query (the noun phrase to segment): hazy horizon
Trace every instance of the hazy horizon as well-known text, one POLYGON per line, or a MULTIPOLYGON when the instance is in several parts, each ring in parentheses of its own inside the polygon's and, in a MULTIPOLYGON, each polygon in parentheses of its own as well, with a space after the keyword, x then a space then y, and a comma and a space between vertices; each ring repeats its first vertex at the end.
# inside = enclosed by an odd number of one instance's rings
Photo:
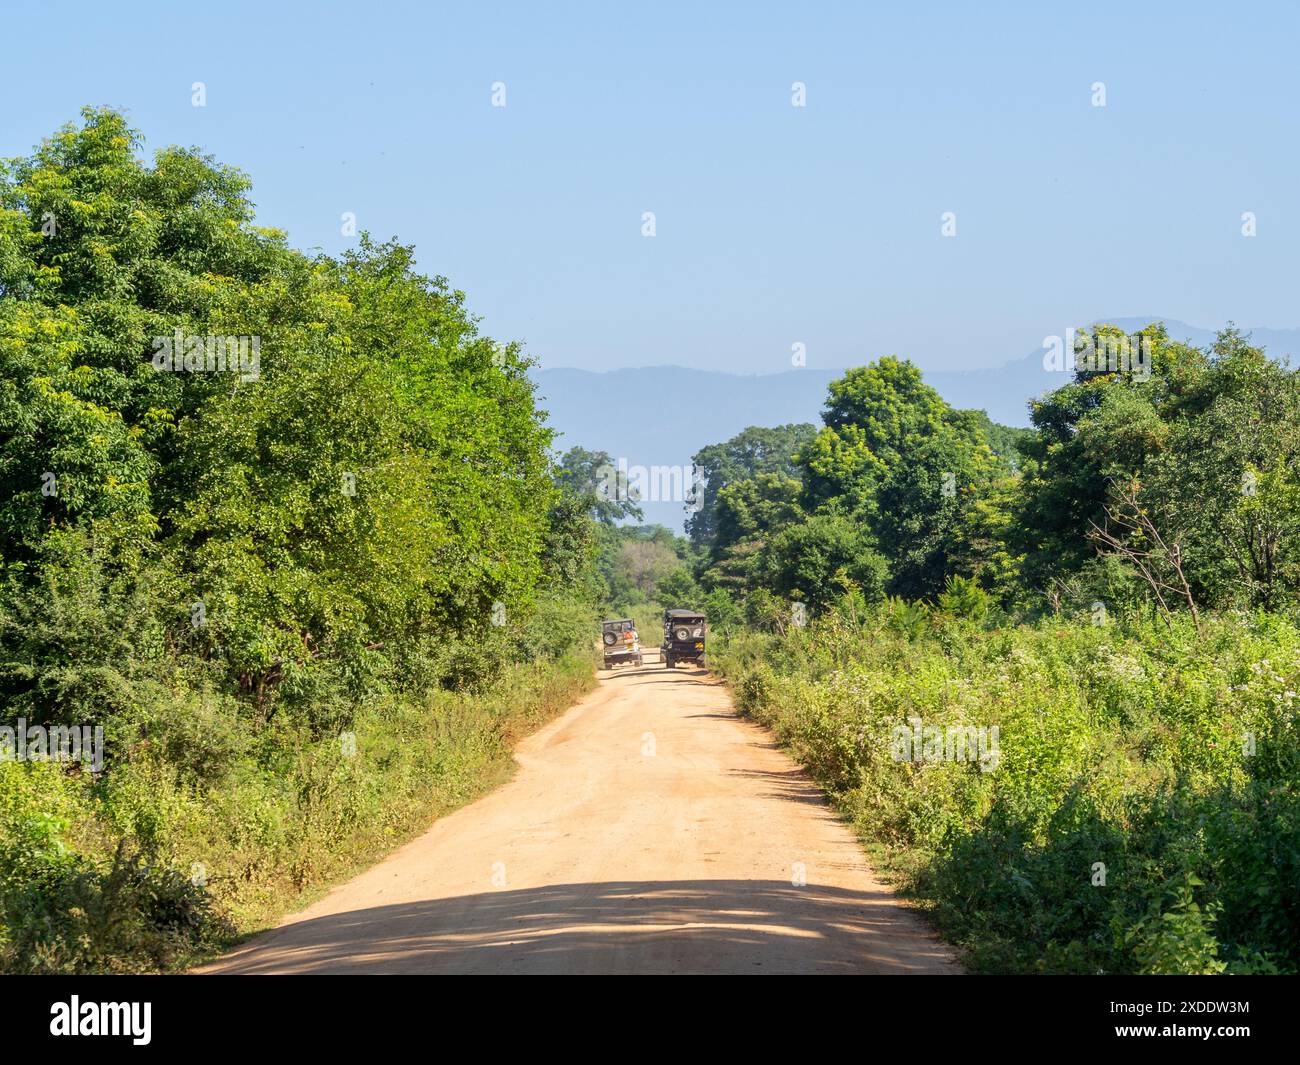
MULTIPOLYGON (((985 360, 941 370, 923 366, 906 352, 871 348, 858 359, 840 364, 813 367, 825 371, 835 371, 866 364, 885 355, 910 359, 928 373, 954 374, 969 371, 989 371, 1009 368, 1030 358, 1043 348, 1032 343, 1023 351, 988 356, 985 360)), ((1189 339, 1198 346, 1206 346, 1218 332, 1231 324, 1226 322, 1213 326, 1188 323, 1169 316, 1139 315, 1128 317, 1096 316, 1082 320, 1081 325, 1114 324, 1134 330, 1139 322, 1164 322, 1174 339, 1189 339)), ((628 365, 596 367, 559 364, 547 365, 539 360, 536 367, 541 371, 576 370, 592 373, 612 373, 625 370, 683 369, 751 377, 762 377, 797 371, 797 367, 787 365, 761 370, 698 367, 672 361, 650 362, 635 366, 628 365)), ((1232 321, 1233 326, 1277 356, 1300 354, 1300 326, 1243 325, 1232 321)))

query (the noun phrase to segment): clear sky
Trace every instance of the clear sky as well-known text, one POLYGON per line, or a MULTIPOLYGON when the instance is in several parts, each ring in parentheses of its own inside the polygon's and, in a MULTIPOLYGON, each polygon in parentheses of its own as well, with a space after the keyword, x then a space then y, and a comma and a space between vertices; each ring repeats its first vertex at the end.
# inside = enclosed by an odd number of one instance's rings
POLYGON ((375 235, 415 243, 422 267, 462 288, 492 336, 521 339, 544 366, 617 367, 668 363, 766 374, 790 368, 791 344, 806 344, 808 366, 841 367, 894 351, 934 370, 994 365, 1036 349, 1043 336, 1100 316, 1163 315, 1201 326, 1300 326, 1300 136, 1300 3, 1057 4, 601 3, 96 3, 5 3, 0 154, 22 154, 89 103, 124 107, 151 149, 169 143, 196 145, 251 174, 260 222, 285 228, 298 247, 341 250, 340 215, 349 210, 375 235), (1242 237, 1241 215, 1255 212, 1258 236, 1242 237), (941 215, 956 213, 956 237, 941 237, 941 215), (193 82, 206 83, 207 106, 191 106, 193 82), (791 106, 793 82, 806 84, 806 107, 791 106), (492 107, 492 83, 504 82, 506 107, 492 107), (656 236, 642 237, 642 214, 655 212, 656 236), (1106 107, 1093 107, 1093 83, 1105 83, 1106 107))

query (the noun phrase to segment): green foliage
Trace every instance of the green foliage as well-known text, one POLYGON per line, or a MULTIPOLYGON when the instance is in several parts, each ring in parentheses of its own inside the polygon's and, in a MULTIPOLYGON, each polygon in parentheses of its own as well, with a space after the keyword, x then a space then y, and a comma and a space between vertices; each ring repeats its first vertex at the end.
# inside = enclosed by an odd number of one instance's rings
POLYGON ((910 602, 899 597, 890 596, 885 600, 885 608, 884 623, 889 630, 912 640, 924 635, 930 628, 931 610, 922 602, 910 602))
MULTIPOLYGON (((709 555, 699 579, 707 586, 723 588, 740 597, 759 585, 783 596, 795 591, 820 609, 842 591, 845 580, 861 587, 868 602, 879 598, 881 582, 892 592, 915 598, 937 596, 950 572, 975 575, 1006 594, 1015 562, 994 538, 1005 532, 1004 503, 1010 490, 1003 485, 1012 468, 1010 458, 997 457, 1011 450, 1017 435, 994 425, 981 413, 951 410, 910 363, 891 357, 851 371, 832 383, 821 432, 803 435, 786 468, 734 477, 713 492, 707 521, 709 555)), ((744 433, 722 450, 748 438, 744 433)), ((705 527, 702 518, 691 529, 705 527)))
POLYGON ((1152 326, 1142 333, 1152 346, 1152 375, 1145 379, 1131 373, 1080 371, 1074 381, 1034 405, 1035 434, 1019 445, 1026 458, 1022 501, 1007 532, 1013 551, 1025 554, 1024 579, 1029 587, 1067 583, 1085 573, 1099 550, 1125 562, 1147 586, 1146 595, 1209 608, 1256 607, 1277 608, 1300 593, 1300 567, 1289 532, 1300 520, 1300 377, 1296 371, 1273 361, 1229 326, 1208 353, 1169 341, 1162 327, 1152 326), (1152 573, 1142 573, 1145 558, 1152 573))
POLYGON ((614 615, 626 614, 633 606, 661 602, 665 596, 690 599, 698 594, 698 587, 692 574, 689 543, 664 526, 641 526, 599 527, 600 548, 598 564, 604 583, 602 599, 614 615))
MULTIPOLYGON (((1300 372, 1270 359, 1229 326, 1207 352, 1172 341, 1158 323, 1129 338, 1112 325, 1088 333, 1100 359, 1081 363, 1072 381, 1034 403, 1032 431, 994 425, 983 412, 950 409, 910 362, 890 357, 850 370, 831 385, 822 428, 789 456, 788 470, 733 475, 710 495, 707 551, 694 566, 699 582, 743 600, 762 589, 779 596, 797 594, 824 610, 847 580, 862 581, 869 601, 876 581, 853 575, 846 551, 867 567, 883 567, 883 590, 904 599, 935 602, 952 579, 975 580, 1003 609, 1021 614, 1084 609, 1097 600, 1120 612, 1284 608, 1300 599, 1300 549, 1291 531, 1300 526, 1300 372), (1142 353, 1136 362, 1126 364, 1120 346, 1142 353), (847 520, 857 531, 829 531, 847 520)), ((725 456, 759 431, 751 430, 708 454, 725 456)))
POLYGON ((889 355, 866 367, 850 369, 843 378, 832 382, 823 418, 825 426, 799 458, 806 472, 806 488, 810 502, 821 503, 861 489, 905 461, 915 443, 941 431, 948 408, 935 390, 922 382, 920 371, 909 362, 889 355))
POLYGON ((825 513, 815 515, 778 533, 764 549, 756 564, 765 586, 789 601, 801 601, 814 611, 823 609, 850 586, 857 588, 869 602, 879 601, 884 593, 886 562, 876 551, 870 537, 859 524, 842 514, 825 513))
POLYGON ((1215 901, 1203 909, 1195 899, 1194 889, 1204 886, 1198 878, 1188 872, 1177 888, 1172 903, 1162 911, 1157 911, 1122 930, 1123 946, 1131 951, 1140 973, 1175 975, 1213 975, 1223 973, 1228 965, 1219 958, 1219 945, 1214 935, 1214 925, 1223 905, 1215 901))
POLYGON ((949 578, 944 591, 938 598, 938 607, 942 612, 956 618, 960 618, 976 622, 983 622, 988 615, 992 604, 990 595, 982 589, 974 579, 955 576, 949 578))
POLYGON ((295 252, 280 232, 255 225, 248 178, 194 151, 166 147, 147 162, 121 113, 92 108, 25 157, 0 165, 0 697, 9 718, 103 727, 106 765, 95 775, 78 765, 0 763, 0 966, 16 971, 133 971, 177 967, 239 929, 274 915, 303 888, 344 871, 499 778, 514 733, 546 718, 591 681, 590 637, 600 582, 589 501, 570 484, 575 455, 557 471, 521 349, 482 336, 461 292, 416 270, 411 247, 367 238, 339 258, 295 252), (243 348, 243 362, 216 361, 216 337, 243 348), (206 888, 189 874, 196 860, 214 873, 206 888), (358 755, 341 757, 341 735, 356 736, 358 755))
POLYGON ((782 473, 760 473, 754 477, 734 481, 719 490, 716 497, 713 539, 701 580, 705 585, 737 591, 751 585, 755 578, 753 567, 758 554, 771 537, 804 517, 799 502, 801 487, 799 481, 782 473))
MULTIPOLYGON (((783 636, 742 633, 714 648, 713 666, 725 674, 742 709, 773 729, 827 789, 907 890, 926 902, 937 924, 979 970, 1003 972, 1300 972, 1300 732, 1294 719, 1300 670, 1300 628, 1273 615, 1207 619, 1200 635, 1184 615, 1168 626, 1150 620, 1097 627, 1082 619, 985 629, 943 611, 914 626, 908 605, 891 600, 880 615, 855 621, 836 609, 783 636), (910 730, 916 719, 939 730, 998 727, 998 756, 994 764, 953 758, 896 761, 895 729, 910 730)), ((950 600, 967 600, 971 585, 950 588, 950 600)))
POLYGON ((543 547, 557 548, 548 564, 572 576, 582 548, 558 544, 547 522, 557 516, 547 453, 551 435, 538 416, 520 352, 480 336, 459 292, 414 272, 411 248, 365 240, 339 260, 307 258, 287 248, 280 233, 252 226, 247 180, 202 156, 167 148, 149 168, 135 156, 138 139, 115 112, 87 110, 83 127, 70 127, 5 171, 0 196, 9 224, 0 230, 10 271, 0 312, 0 556, 11 563, 35 559, 48 539, 93 523, 136 551, 161 546, 178 580, 163 620, 172 642, 224 663, 232 679, 267 715, 280 695, 310 697, 325 674, 364 676, 408 634, 435 631, 465 637, 486 631, 493 605, 525 612, 541 579, 543 547), (151 357, 176 334, 254 337, 261 347, 254 379, 228 372, 162 372, 151 357), (207 625, 195 633, 187 617, 193 603, 203 603, 207 625))
POLYGON ((798 506, 800 484, 796 479, 780 474, 759 473, 755 478, 736 481, 719 490, 716 520, 717 529, 713 547, 714 557, 739 542, 766 538, 774 532, 798 519, 801 515, 798 506))
POLYGON ((722 492, 738 482, 759 480, 764 475, 772 475, 771 484, 782 484, 799 475, 797 453, 815 436, 815 427, 807 424, 791 424, 771 428, 749 427, 728 441, 702 448, 692 460, 704 484, 698 507, 687 520, 686 527, 692 546, 698 549, 717 549, 716 540, 719 535, 730 536, 733 542, 746 536, 735 529, 725 533, 719 526, 725 520, 720 509, 722 492))
POLYGON ((602 451, 590 451, 581 447, 573 447, 564 453, 557 466, 555 474, 556 483, 565 493, 581 501, 592 518, 611 527, 622 519, 630 518, 640 522, 644 515, 633 496, 636 489, 621 477, 610 455, 602 451))
POLYGON ((1183 401, 1182 409, 1195 414, 1172 419, 1162 450, 1142 470, 1140 503, 1160 516, 1162 536, 1179 544, 1196 599, 1205 606, 1277 609, 1300 594, 1300 549, 1293 534, 1300 525, 1300 375, 1272 361, 1231 330, 1221 336, 1211 365, 1183 401))
POLYGON ((961 413, 948 411, 941 429, 913 443, 905 459, 889 466, 871 498, 858 503, 858 513, 873 531, 882 552, 890 563, 890 591, 913 598, 929 598, 939 592, 966 552, 961 533, 964 520, 978 499, 988 498, 1002 468, 983 439, 982 433, 973 419, 961 413))

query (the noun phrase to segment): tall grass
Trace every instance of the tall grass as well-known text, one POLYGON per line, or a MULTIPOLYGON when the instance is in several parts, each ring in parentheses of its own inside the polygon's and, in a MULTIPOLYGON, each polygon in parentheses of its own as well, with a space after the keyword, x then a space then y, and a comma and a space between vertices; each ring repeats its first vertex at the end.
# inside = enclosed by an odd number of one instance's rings
POLYGON ((593 654, 585 647, 506 668, 488 686, 460 691, 431 689, 418 696, 387 694, 364 703, 345 732, 327 737, 293 719, 254 730, 230 703, 198 707, 178 697, 173 722, 154 731, 160 742, 142 740, 98 778, 55 763, 0 762, 0 967, 9 972, 145 972, 180 968, 265 925, 330 884, 375 860, 441 815, 490 789, 510 773, 513 741, 562 711, 593 684, 593 654))
POLYGON ((903 890, 919 899, 975 969, 996 972, 1160 972, 1191 973, 1300 971, 1300 635, 1294 624, 1268 615, 1212 618, 1200 638, 1189 624, 1044 622, 1000 627, 891 606, 878 616, 853 618, 835 612, 782 636, 746 632, 715 648, 713 662, 733 687, 740 710, 770 726, 829 792, 903 890), (895 728, 999 727, 996 764, 954 760, 900 760, 895 728))

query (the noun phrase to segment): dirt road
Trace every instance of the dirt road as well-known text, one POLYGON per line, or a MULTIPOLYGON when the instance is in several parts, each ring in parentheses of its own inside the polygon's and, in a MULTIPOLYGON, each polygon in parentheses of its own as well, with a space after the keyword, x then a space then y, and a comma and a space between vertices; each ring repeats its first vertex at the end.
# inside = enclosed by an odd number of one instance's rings
POLYGON ((601 674, 598 690, 518 747, 519 770, 508 785, 432 825, 429 831, 301 913, 200 971, 227 973, 942 973, 959 971, 950 952, 872 876, 850 831, 833 816, 817 791, 763 730, 734 716, 727 690, 693 666, 669 672, 648 658, 645 667, 601 674))

